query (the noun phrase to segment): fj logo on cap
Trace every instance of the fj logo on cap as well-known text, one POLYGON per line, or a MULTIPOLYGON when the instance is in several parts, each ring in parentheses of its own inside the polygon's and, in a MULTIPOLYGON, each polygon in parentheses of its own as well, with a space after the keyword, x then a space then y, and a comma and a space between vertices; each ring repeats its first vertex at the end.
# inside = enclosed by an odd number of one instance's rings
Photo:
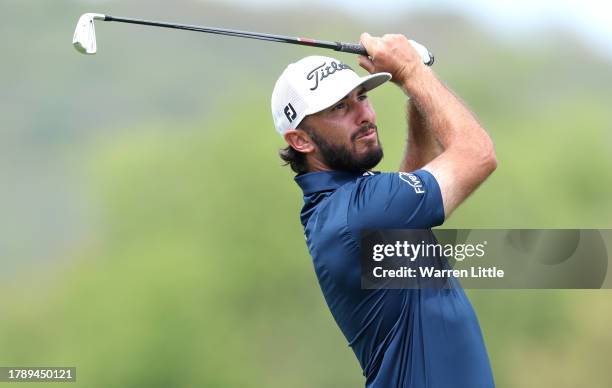
POLYGON ((327 62, 323 62, 323 63, 312 70, 306 75, 307 80, 314 80, 314 86, 309 89, 311 90, 315 90, 319 87, 319 82, 338 71, 346 69, 352 70, 349 66, 340 62, 335 62, 331 61, 329 66, 325 66, 327 62))
POLYGON ((296 112, 292 106, 290 102, 284 109, 284 113, 290 123, 297 117, 297 113, 296 112))

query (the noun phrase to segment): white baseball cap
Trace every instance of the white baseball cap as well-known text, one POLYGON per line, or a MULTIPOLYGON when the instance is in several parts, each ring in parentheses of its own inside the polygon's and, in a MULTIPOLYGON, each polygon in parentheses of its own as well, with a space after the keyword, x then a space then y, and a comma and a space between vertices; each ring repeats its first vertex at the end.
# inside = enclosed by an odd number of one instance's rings
POLYGON ((309 56, 287 66, 276 82, 272 93, 271 102, 272 115, 276 129, 282 136, 288 129, 296 128, 303 119, 308 115, 322 111, 342 99, 357 87, 364 86, 366 90, 370 90, 391 79, 391 74, 385 72, 377 73, 362 77, 358 76, 349 66, 334 58, 322 56, 309 56))

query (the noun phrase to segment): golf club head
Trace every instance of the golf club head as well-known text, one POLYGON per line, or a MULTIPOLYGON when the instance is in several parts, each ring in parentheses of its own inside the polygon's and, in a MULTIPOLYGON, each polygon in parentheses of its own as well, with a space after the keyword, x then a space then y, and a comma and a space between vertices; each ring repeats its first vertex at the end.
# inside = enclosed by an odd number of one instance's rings
POLYGON ((79 18, 73 38, 73 44, 76 50, 84 54, 95 54, 97 50, 95 31, 94 23, 94 19, 104 20, 105 16, 106 15, 94 13, 85 13, 79 18))

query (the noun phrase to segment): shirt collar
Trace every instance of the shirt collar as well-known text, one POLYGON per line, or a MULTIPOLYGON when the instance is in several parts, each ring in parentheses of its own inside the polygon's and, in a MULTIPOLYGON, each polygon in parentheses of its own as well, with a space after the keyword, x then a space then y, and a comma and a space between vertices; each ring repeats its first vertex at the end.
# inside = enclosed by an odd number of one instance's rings
POLYGON ((334 190, 345 184, 355 180, 363 176, 374 175, 374 173, 369 171, 361 172, 335 171, 321 171, 317 172, 312 172, 296 176, 295 179, 296 183, 302 188, 304 196, 314 193, 324 191, 334 190))

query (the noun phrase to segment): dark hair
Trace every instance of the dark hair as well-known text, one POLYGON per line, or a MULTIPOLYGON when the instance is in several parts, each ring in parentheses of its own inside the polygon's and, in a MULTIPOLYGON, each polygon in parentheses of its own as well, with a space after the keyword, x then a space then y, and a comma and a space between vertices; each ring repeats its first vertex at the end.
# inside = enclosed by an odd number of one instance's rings
MULTIPOLYGON (((302 174, 308 172, 308 163, 306 159, 306 154, 295 150, 292 146, 288 145, 288 146, 280 150, 279 151, 279 155, 283 162, 283 166, 289 165, 294 172, 298 174, 302 174)), ((312 129, 302 123, 296 127, 300 129, 312 136, 312 129)))

